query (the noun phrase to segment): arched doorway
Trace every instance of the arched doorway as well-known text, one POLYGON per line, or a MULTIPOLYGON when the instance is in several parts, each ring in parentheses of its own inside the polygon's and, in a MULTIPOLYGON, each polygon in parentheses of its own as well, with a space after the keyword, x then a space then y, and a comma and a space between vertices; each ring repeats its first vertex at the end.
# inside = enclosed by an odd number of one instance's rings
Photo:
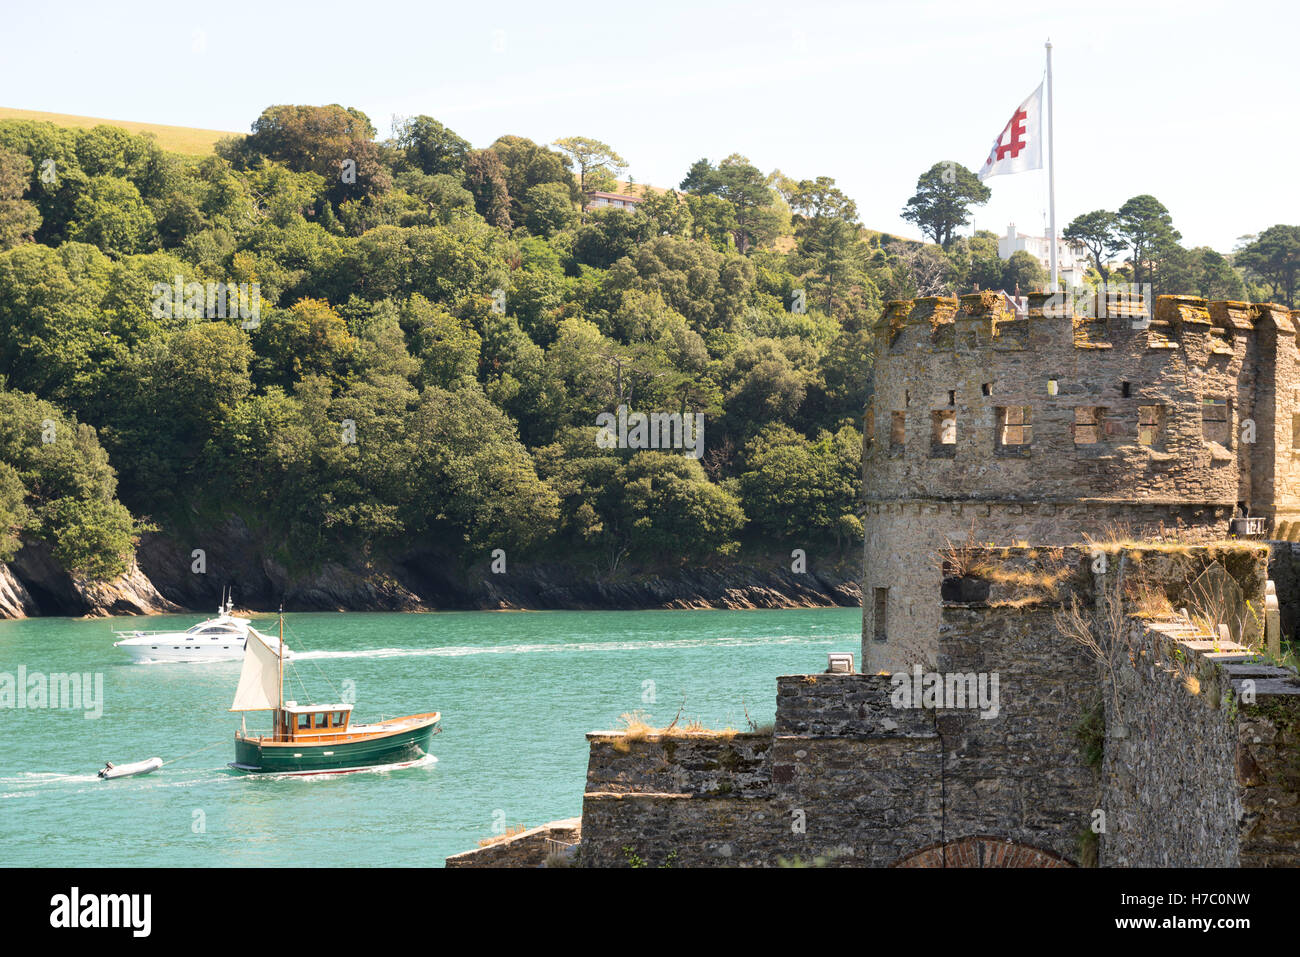
POLYGON ((908 854, 893 863, 892 867, 923 868, 961 867, 966 868, 994 868, 1075 867, 1073 863, 1053 852, 1025 844, 1016 843, 996 836, 981 835, 966 837, 944 843, 937 843, 908 854))

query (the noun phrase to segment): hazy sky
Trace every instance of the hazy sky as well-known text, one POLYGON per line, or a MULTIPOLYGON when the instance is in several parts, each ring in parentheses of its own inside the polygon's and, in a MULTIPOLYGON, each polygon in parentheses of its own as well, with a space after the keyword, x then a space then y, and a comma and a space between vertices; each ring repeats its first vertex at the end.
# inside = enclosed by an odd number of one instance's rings
MULTIPOLYGON (((1151 192, 1169 207, 1186 243, 1230 250, 1239 236, 1279 222, 1300 223, 1297 25, 1300 11, 1287 3, 1089 2, 709 2, 572 5, 500 2, 453 3, 110 3, 19 4, 6 0, 1 105, 244 132, 265 106, 277 103, 339 103, 363 109, 385 136, 393 114, 431 114, 480 147, 509 132, 544 142, 575 133, 605 140, 626 157, 635 181, 675 186, 695 159, 741 153, 766 172, 778 168, 795 178, 831 175, 856 202, 866 226, 918 237, 898 216, 919 174, 935 162, 952 159, 976 170, 1011 112, 1042 78, 1045 38, 1054 42, 1058 224, 1092 208, 1115 208, 1131 195, 1151 192)), ((975 226, 1002 232, 1011 220, 1023 231, 1041 234, 1047 202, 1046 171, 990 179, 994 199, 976 212, 975 226)))

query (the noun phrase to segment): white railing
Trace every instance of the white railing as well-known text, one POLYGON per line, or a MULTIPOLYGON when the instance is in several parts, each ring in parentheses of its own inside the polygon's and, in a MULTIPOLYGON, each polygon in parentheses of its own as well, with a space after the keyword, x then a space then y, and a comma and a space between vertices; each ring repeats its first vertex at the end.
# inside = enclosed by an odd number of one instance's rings
POLYGON ((1232 518, 1231 523, 1231 530, 1233 534, 1242 537, 1250 537, 1263 536, 1266 531, 1266 518, 1261 516, 1232 518))

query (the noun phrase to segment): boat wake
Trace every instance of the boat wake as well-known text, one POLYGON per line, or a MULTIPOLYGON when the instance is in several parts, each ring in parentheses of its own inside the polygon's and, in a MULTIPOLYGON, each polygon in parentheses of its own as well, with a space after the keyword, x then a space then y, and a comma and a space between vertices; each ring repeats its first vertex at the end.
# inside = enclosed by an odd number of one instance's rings
POLYGON ((439 657, 460 657, 487 654, 523 654, 553 652, 614 652, 653 649, 671 649, 717 647, 747 647, 790 644, 820 645, 837 642, 860 641, 860 633, 847 633, 841 636, 786 636, 755 638, 732 638, 631 640, 610 642, 517 643, 494 646, 452 646, 420 649, 400 648, 336 651, 304 651, 296 654, 295 660, 310 660, 371 658, 375 659, 430 656, 439 657))
POLYGON ((72 774, 56 772, 24 772, 10 776, 0 776, 0 799, 25 796, 44 789, 62 785, 98 782, 97 772, 72 774))
MULTIPOLYGON (((37 797, 42 794, 71 788, 73 793, 91 793, 110 789, 97 773, 26 772, 20 774, 0 777, 0 800, 37 797)), ((177 787, 189 787, 201 782, 204 776, 216 768, 189 767, 176 769, 168 769, 163 773, 145 776, 119 778, 111 782, 113 791, 138 788, 155 789, 177 787)))

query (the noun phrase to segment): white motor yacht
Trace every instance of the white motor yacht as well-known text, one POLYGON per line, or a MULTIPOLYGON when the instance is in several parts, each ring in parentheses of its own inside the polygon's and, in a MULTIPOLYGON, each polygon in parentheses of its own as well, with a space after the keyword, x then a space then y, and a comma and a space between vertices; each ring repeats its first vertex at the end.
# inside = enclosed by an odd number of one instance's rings
MULTIPOLYGON (((126 652, 139 662, 200 662, 224 660, 237 660, 243 657, 251 619, 233 616, 233 599, 226 598, 218 609, 218 616, 194 625, 183 631, 163 631, 151 632, 136 630, 114 632, 119 639, 113 645, 126 652)), ((293 658, 292 652, 286 647, 283 654, 286 661, 293 658)), ((273 636, 270 640, 273 644, 279 644, 273 636)))

